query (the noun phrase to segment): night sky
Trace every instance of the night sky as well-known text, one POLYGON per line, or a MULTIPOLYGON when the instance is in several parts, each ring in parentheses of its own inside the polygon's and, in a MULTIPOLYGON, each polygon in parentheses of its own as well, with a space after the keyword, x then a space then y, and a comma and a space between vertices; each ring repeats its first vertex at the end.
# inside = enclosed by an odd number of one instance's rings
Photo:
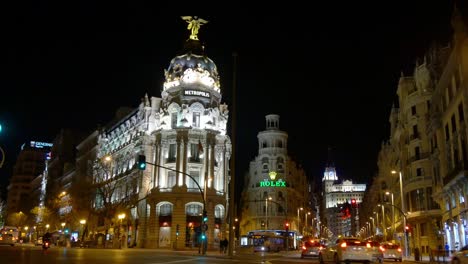
MULTIPOLYGON (((84 1, 69 3, 51 3, 36 1, 2 11, 2 49, 0 79, 0 121, 4 127, 0 143, 7 153, 6 165, 0 171, 0 186, 4 196, 13 165, 22 143, 31 140, 51 142, 62 127, 79 129, 87 133, 110 121, 120 106, 137 107, 145 93, 159 97, 164 77, 163 73, 188 37, 187 24, 179 15, 196 15, 210 22, 200 29, 199 39, 205 43, 207 55, 216 63, 220 74, 223 99, 232 110, 233 51, 238 54, 237 73, 237 173, 240 180, 247 171, 249 163, 258 153, 257 133, 265 129, 265 114, 280 114, 280 128, 289 133, 289 154, 302 165, 311 179, 321 179, 327 160, 328 147, 332 147, 333 159, 340 179, 349 179, 361 183, 369 183, 377 171, 376 160, 381 143, 388 139, 389 129, 388 119, 392 105, 397 103, 396 89, 400 72, 411 73, 415 63, 434 40, 445 41, 451 34, 450 17, 453 7, 452 1, 441 0, 425 1, 396 1, 388 0, 365 5, 359 1, 348 1, 344 4, 331 1, 327 5, 309 2, 307 6, 271 6, 258 8, 238 5, 214 12, 210 15, 181 13, 176 15, 174 11, 181 8, 159 6, 159 1, 150 1, 146 4, 134 1, 100 4, 95 1, 84 1)), ((465 13, 466 5, 459 8, 465 13)))

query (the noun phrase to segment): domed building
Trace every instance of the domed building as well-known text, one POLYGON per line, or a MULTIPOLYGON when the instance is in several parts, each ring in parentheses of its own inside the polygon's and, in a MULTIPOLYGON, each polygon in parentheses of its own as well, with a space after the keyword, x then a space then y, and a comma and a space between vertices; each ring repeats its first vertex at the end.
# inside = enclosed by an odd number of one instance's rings
MULTIPOLYGON (((207 57, 199 40, 191 38, 186 41, 183 53, 172 59, 165 73, 165 79, 160 98, 145 96, 139 106, 104 129, 100 130, 97 139, 98 145, 93 170, 94 182, 113 182, 114 193, 109 198, 115 204, 120 203, 120 207, 116 211, 128 212, 120 217, 114 216, 113 223, 122 223, 118 228, 102 228, 110 222, 104 219, 96 220, 94 225, 95 233, 103 233, 105 229, 115 237, 123 232, 133 246, 155 248, 175 248, 180 249, 198 247, 204 238, 208 243, 208 249, 218 247, 220 238, 225 236, 225 223, 228 206, 229 161, 231 154, 231 142, 226 133, 228 117, 228 106, 222 102, 220 80, 215 63, 207 57), (135 161, 139 155, 144 155, 147 163, 145 170, 139 170, 135 161), (206 220, 201 218, 206 210, 206 220)), ((104 208, 105 197, 98 194, 94 203, 95 208, 104 208)), ((94 228, 90 222, 90 233, 94 228)))

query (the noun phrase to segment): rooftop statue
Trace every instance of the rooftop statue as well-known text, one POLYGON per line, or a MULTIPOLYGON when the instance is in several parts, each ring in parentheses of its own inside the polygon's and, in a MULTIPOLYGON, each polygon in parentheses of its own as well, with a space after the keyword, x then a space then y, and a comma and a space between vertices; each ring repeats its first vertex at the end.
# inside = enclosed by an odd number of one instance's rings
POLYGON ((182 19, 186 21, 187 21, 188 25, 187 29, 190 30, 191 30, 191 34, 189 38, 193 40, 198 40, 198 32, 199 30, 202 25, 207 23, 209 22, 205 20, 197 17, 198 16, 181 16, 182 19))

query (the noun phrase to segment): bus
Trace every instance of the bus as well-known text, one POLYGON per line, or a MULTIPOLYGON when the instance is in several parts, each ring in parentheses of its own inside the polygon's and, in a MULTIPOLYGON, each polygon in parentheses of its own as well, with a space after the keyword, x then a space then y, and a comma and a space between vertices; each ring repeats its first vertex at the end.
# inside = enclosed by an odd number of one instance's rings
POLYGON ((296 236, 295 232, 291 231, 277 230, 256 230, 248 232, 247 236, 241 242, 241 246, 247 246, 252 247, 254 252, 278 252, 282 250, 292 249, 296 248, 296 236))
POLYGON ((19 236, 19 231, 17 227, 13 226, 5 226, 1 228, 0 227, 0 232, 5 235, 7 234, 11 234, 12 236, 13 241, 15 244, 18 240, 19 236))

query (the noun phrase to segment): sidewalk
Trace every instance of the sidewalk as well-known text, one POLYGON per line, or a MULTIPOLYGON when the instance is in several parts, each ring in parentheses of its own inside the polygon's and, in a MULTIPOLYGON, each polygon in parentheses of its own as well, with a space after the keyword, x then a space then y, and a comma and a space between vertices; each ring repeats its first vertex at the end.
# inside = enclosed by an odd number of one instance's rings
POLYGON ((405 261, 414 262, 418 262, 437 263, 449 263, 451 259, 451 256, 439 257, 439 259, 438 260, 436 256, 434 260, 434 261, 431 262, 430 257, 426 255, 420 256, 420 260, 418 261, 415 260, 415 256, 414 255, 407 257, 403 257, 404 262, 405 261))

